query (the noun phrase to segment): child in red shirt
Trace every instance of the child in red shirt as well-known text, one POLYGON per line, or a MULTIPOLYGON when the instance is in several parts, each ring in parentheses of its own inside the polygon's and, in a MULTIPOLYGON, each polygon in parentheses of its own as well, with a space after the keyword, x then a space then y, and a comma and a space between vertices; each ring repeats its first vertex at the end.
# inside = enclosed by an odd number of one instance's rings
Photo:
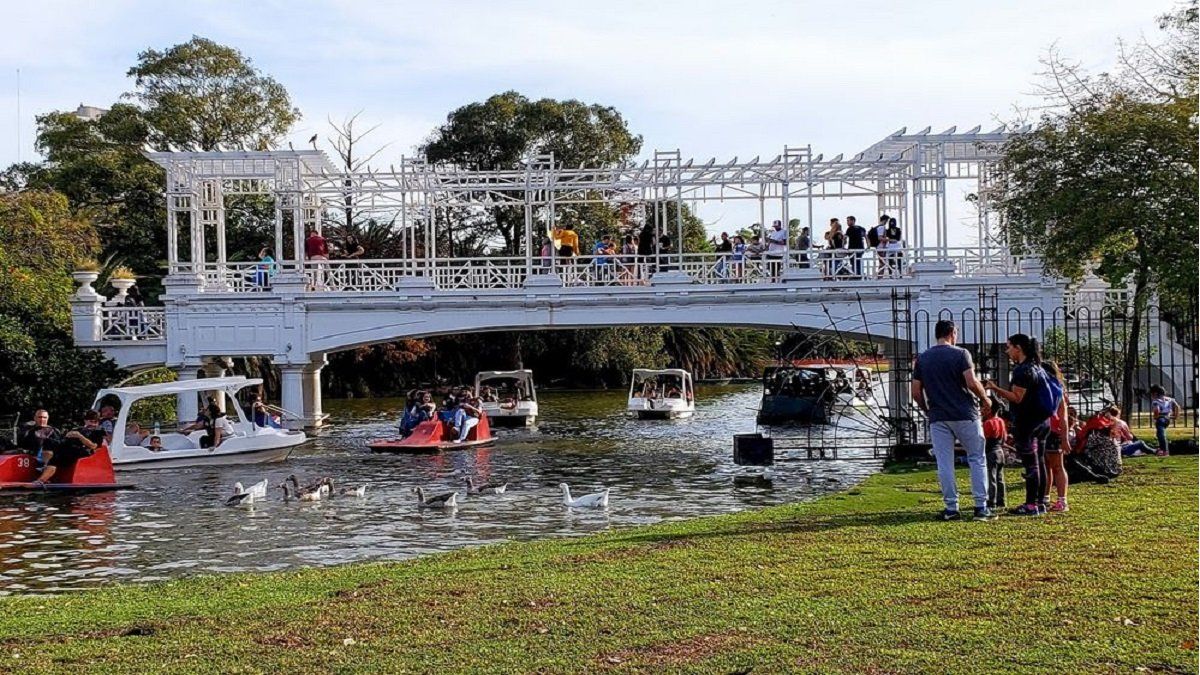
POLYGON ((1004 480, 1003 471, 1005 457, 1003 445, 1008 433, 1004 419, 998 415, 999 403, 993 397, 991 410, 982 423, 985 442, 985 450, 987 466, 988 486, 988 496, 987 505, 989 509, 1002 509, 1006 507, 1006 485, 1004 480))

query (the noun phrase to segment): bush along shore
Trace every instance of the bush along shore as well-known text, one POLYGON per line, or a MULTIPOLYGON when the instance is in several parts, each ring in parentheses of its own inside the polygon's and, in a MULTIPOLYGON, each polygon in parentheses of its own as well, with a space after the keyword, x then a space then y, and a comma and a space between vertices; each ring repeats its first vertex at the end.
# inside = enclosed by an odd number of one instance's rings
POLYGON ((1064 672, 1195 672, 1197 660, 1197 458, 1146 458, 1128 461, 1125 475, 1111 485, 1073 486, 1070 512, 1035 518, 1004 517, 992 522, 936 522, 940 501, 933 469, 899 465, 846 492, 806 503, 567 539, 483 547, 401 563, 362 564, 279 573, 199 577, 149 585, 122 585, 57 597, 26 596, 0 600, 0 666, 4 671, 117 672, 539 672, 1064 672))

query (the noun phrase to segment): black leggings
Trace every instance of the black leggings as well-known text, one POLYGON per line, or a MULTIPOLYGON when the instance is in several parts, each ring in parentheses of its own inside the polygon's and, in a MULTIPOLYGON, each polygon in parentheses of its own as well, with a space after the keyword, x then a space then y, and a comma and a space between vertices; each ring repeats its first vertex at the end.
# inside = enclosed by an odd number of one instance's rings
POLYGON ((1013 435, 1017 452, 1023 466, 1026 488, 1025 504, 1034 505, 1039 504, 1047 492, 1048 482, 1048 474, 1044 452, 1049 431, 1049 424, 1045 421, 1033 427, 1019 422, 1015 425, 1013 435))

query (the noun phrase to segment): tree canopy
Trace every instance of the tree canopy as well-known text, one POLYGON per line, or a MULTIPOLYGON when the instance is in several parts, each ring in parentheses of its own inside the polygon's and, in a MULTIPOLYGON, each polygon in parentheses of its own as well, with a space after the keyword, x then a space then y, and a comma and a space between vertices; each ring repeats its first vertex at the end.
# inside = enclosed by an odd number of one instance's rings
POLYGON ((1197 4, 1194 0, 1159 22, 1166 34, 1162 44, 1121 45, 1118 72, 1091 76, 1053 51, 1046 59, 1046 108, 1032 133, 1015 135, 1006 145, 998 168, 1003 192, 996 204, 1002 215, 1002 232, 1013 247, 1038 253, 1051 271, 1076 280, 1091 269, 1115 287, 1133 287, 1133 302, 1121 397, 1127 415, 1132 404, 1132 385, 1142 318, 1151 293, 1157 293, 1165 311, 1187 314, 1194 310, 1198 252, 1198 119, 1195 45, 1197 38, 1197 4))
POLYGON ((26 416, 36 407, 46 407, 55 417, 74 416, 88 406, 95 391, 115 379, 120 370, 100 354, 74 348, 68 300, 74 286, 69 275, 76 262, 91 255, 96 246, 96 235, 90 224, 72 214, 65 196, 43 190, 0 193, 0 415, 19 413, 26 416))
MULTIPOLYGON (((116 264, 126 264, 140 277, 150 280, 147 290, 151 297, 162 273, 166 249, 163 170, 144 156, 143 150, 184 150, 265 149, 278 142, 299 116, 282 84, 258 71, 238 50, 195 36, 190 41, 162 50, 144 50, 129 72, 135 88, 96 120, 84 120, 63 111, 38 116, 37 149, 46 156, 46 164, 10 175, 9 182, 25 180, 29 186, 52 189, 67 195, 73 210, 95 223, 101 239, 100 255, 116 264)), ((231 203, 226 219, 231 242, 256 251, 262 244, 262 209, 251 203, 231 203)))
MULTIPOLYGON (((533 101, 513 90, 456 109, 447 116, 447 122, 435 130, 421 149, 430 162, 450 162, 475 169, 489 170, 518 168, 526 158, 553 152, 556 162, 569 166, 603 166, 631 159, 641 148, 642 138, 630 131, 623 117, 615 108, 571 100, 542 99, 533 101)), ((498 235, 500 248, 512 256, 524 250, 524 214, 521 208, 495 207, 483 218, 472 218, 467 214, 459 214, 459 223, 453 223, 464 237, 473 237, 479 248, 486 244, 489 237, 498 235)), ((601 231, 615 231, 618 220, 615 208, 588 204, 565 207, 556 213, 556 219, 580 226, 583 238, 594 237, 601 231)))
POLYGON ((134 79, 135 90, 127 95, 140 103, 149 128, 149 143, 158 150, 266 150, 277 144, 300 116, 284 86, 274 79, 258 71, 240 51, 195 35, 187 42, 162 50, 149 49, 140 53, 137 62, 127 73, 134 79))

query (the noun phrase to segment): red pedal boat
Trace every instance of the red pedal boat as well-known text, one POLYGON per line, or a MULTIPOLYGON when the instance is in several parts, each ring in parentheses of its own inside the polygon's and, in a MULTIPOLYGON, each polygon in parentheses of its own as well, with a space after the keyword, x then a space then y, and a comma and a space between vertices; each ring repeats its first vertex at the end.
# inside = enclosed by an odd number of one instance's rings
POLYGON ((493 444, 495 440, 491 433, 488 417, 485 413, 480 417, 479 422, 469 433, 467 439, 460 443, 454 442, 457 436, 450 424, 436 419, 422 422, 416 426, 411 434, 404 438, 377 439, 368 443, 368 447, 374 452, 407 453, 428 453, 485 446, 493 444))
POLYGON ((34 482, 40 473, 32 456, 24 454, 0 455, 0 493, 29 492, 96 492, 132 488, 131 484, 120 484, 116 482, 110 455, 107 446, 103 445, 90 455, 77 460, 72 466, 59 469, 47 484, 38 484, 34 482))

